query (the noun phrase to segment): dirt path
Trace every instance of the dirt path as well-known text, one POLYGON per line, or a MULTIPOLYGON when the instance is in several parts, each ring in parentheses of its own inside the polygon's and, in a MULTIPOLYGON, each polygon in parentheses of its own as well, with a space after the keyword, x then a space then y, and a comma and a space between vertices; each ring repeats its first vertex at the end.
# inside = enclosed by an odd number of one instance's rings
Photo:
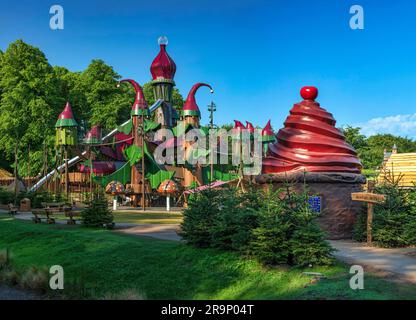
POLYGON ((355 264, 363 266, 365 270, 380 273, 395 280, 416 283, 416 248, 401 248, 389 249, 369 247, 365 244, 351 241, 338 240, 336 241, 330 241, 331 245, 338 250, 334 255, 338 259, 350 264, 355 264))

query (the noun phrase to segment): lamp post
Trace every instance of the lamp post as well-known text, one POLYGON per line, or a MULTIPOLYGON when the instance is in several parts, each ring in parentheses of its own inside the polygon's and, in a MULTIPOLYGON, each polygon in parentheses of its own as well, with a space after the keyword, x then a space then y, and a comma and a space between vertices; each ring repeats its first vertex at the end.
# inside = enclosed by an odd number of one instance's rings
MULTIPOLYGON (((212 130, 214 127, 214 113, 216 110, 216 106, 214 102, 212 101, 210 105, 208 105, 208 110, 210 113, 210 129, 212 130)), ((212 155, 211 160, 212 160, 210 166, 210 179, 212 183, 214 180, 214 164, 213 157, 212 155)))

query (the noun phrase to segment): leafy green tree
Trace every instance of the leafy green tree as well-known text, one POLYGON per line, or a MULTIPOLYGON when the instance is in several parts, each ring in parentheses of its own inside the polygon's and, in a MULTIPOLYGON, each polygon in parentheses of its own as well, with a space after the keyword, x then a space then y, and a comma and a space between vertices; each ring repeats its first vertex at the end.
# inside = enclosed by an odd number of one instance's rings
MULTIPOLYGON (((18 40, 10 45, 1 57, 0 82, 1 99, 0 110, 0 150, 7 160, 26 157, 29 145, 35 158, 39 159, 38 155, 41 151, 44 141, 50 142, 50 138, 54 133, 54 123, 62 107, 58 89, 58 80, 51 66, 44 55, 39 49, 18 40)), ((39 170, 42 164, 37 161, 31 165, 33 170, 39 170)))
POLYGON ((54 71, 56 75, 59 80, 59 88, 60 92, 61 102, 64 107, 66 100, 70 102, 73 110, 75 119, 79 125, 84 120, 89 120, 91 111, 87 102, 84 90, 81 79, 81 72, 72 72, 65 68, 59 66, 55 66, 54 71))
POLYGON ((403 153, 410 152, 416 152, 416 141, 406 137, 402 137, 389 134, 378 134, 373 136, 367 137, 361 134, 361 128, 355 127, 347 126, 341 129, 346 138, 346 141, 355 148, 362 163, 365 169, 376 169, 381 166, 384 156, 384 150, 391 151, 393 145, 397 145, 399 152, 403 153))
POLYGON ((367 147, 367 140, 366 142, 367 137, 365 135, 361 134, 361 128, 357 127, 347 126, 342 128, 341 129, 341 130, 345 137, 347 142, 357 150, 361 150, 367 147))
POLYGON ((120 79, 120 75, 115 72, 113 68, 101 60, 93 60, 84 72, 81 74, 77 88, 80 92, 84 92, 87 104, 91 113, 83 116, 90 121, 91 125, 99 124, 105 129, 112 130, 123 121, 127 120, 130 116, 130 112, 134 99, 134 94, 128 94, 133 91, 125 86, 117 87, 118 80, 120 79))

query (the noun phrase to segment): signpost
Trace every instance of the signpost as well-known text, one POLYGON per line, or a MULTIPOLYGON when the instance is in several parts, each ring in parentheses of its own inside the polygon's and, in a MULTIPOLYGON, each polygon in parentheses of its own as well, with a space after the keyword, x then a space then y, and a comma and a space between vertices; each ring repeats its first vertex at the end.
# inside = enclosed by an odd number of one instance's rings
POLYGON ((371 181, 369 181, 368 186, 368 192, 364 192, 354 193, 351 194, 353 202, 354 201, 366 202, 368 207, 367 214, 367 243, 370 247, 372 244, 372 226, 374 210, 374 204, 378 204, 386 202, 386 197, 387 196, 373 193, 372 192, 374 189, 374 183, 371 181))

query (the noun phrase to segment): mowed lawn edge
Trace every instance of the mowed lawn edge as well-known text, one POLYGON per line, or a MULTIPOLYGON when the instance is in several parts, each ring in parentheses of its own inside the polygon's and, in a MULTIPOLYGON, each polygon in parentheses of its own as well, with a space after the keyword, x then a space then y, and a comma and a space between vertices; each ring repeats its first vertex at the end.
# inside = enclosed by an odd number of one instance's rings
POLYGON ((84 298, 102 298, 110 295, 114 296, 127 290, 133 291, 148 299, 416 299, 416 286, 392 283, 371 275, 365 275, 365 290, 352 290, 349 286, 349 268, 343 264, 327 267, 316 267, 304 269, 279 267, 263 267, 255 261, 232 253, 209 249, 196 249, 180 242, 164 241, 146 237, 123 235, 112 231, 75 226, 49 225, 44 224, 36 225, 28 221, 19 221, 0 213, 0 250, 10 249, 13 266, 20 272, 32 266, 47 270, 53 265, 60 265, 64 268, 66 284, 76 281, 86 287, 84 298), (302 271, 320 272, 329 278, 311 285, 309 276, 302 275, 302 271))

